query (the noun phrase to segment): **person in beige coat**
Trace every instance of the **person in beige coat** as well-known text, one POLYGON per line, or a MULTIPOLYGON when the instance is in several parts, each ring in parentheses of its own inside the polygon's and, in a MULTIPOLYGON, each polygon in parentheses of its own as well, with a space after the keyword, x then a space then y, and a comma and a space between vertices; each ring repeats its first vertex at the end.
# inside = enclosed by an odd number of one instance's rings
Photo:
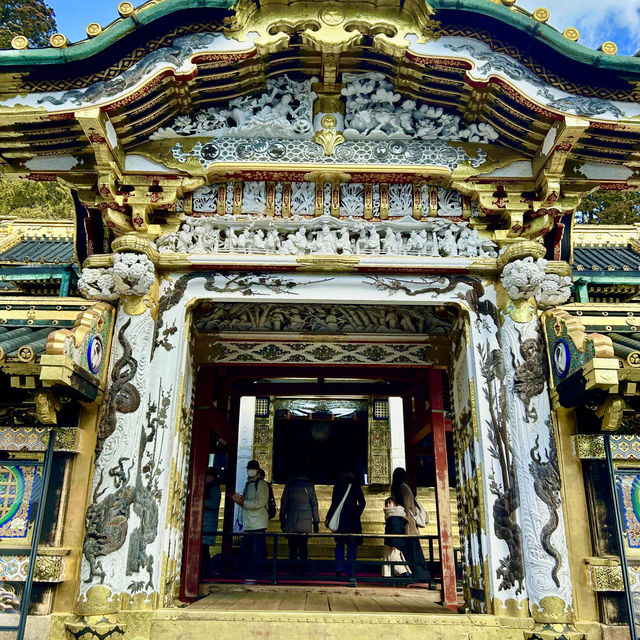
POLYGON ((227 494, 231 499, 242 508, 243 533, 250 534, 242 536, 241 551, 241 557, 244 563, 248 579, 252 581, 260 572, 265 550, 265 533, 269 519, 267 506, 269 498, 269 489, 267 484, 260 474, 259 462, 251 459, 247 464, 247 480, 243 494, 235 493, 227 494))
MULTIPOLYGON (((407 523, 405 531, 406 535, 419 536, 420 533, 415 521, 415 515, 417 510, 415 496, 406 481, 407 472, 404 468, 398 467, 393 472, 391 488, 391 495, 396 505, 404 508, 407 523)), ((411 569, 411 573, 416 582, 427 582, 432 579, 431 572, 426 563, 419 538, 407 538, 406 560, 411 569)))

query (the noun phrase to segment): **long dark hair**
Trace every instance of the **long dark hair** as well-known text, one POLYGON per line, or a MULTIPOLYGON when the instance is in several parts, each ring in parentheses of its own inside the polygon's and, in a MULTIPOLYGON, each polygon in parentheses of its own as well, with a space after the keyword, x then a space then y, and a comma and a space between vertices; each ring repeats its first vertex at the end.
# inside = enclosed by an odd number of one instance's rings
POLYGON ((406 508, 402 497, 402 493, 401 486, 405 481, 407 473, 405 469, 401 467, 397 467, 393 472, 392 478, 391 489, 391 495, 395 501, 396 505, 402 506, 406 508))

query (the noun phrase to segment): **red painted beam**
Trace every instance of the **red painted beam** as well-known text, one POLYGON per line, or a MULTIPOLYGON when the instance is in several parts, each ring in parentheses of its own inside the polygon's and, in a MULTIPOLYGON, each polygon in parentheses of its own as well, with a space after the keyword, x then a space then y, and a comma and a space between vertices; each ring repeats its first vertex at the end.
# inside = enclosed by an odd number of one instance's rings
POLYGON ((446 423, 443 402, 443 391, 442 374, 440 370, 431 369, 429 373, 429 382, 432 432, 433 440, 436 477, 436 506, 442 579, 442 600, 445 607, 457 612, 457 601, 455 567, 450 501, 446 439, 446 423))
POLYGON ((198 377, 195 399, 196 409, 194 413, 190 466, 189 495, 187 504, 184 549, 180 598, 187 600, 195 599, 198 595, 198 589, 200 580, 202 532, 204 509, 205 476, 208 463, 211 424, 208 419, 208 411, 199 411, 196 407, 213 403, 211 398, 213 387, 213 372, 204 370, 198 377))

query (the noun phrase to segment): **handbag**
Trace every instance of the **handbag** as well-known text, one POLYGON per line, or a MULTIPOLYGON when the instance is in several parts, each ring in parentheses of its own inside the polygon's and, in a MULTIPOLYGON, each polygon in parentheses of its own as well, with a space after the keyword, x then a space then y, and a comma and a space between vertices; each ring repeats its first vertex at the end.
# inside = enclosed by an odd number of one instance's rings
POLYGON ((426 528, 428 521, 428 515, 427 513, 418 500, 414 495, 415 511, 413 517, 414 521, 419 528, 426 528))
POLYGON ((345 494, 340 503, 334 512, 331 518, 327 523, 328 529, 335 533, 338 530, 339 526, 341 512, 350 490, 352 484, 349 484, 345 493, 345 494))

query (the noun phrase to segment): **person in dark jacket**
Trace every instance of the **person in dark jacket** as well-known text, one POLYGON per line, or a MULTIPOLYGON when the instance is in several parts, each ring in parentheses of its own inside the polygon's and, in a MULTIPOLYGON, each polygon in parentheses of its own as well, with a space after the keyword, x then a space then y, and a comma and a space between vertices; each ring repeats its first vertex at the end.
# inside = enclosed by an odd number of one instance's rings
POLYGON ((311 481, 302 473, 294 472, 283 489, 280 507, 280 520, 282 531, 286 534, 298 534, 287 536, 289 548, 289 559, 295 561, 300 561, 300 565, 294 566, 294 573, 299 569, 300 573, 304 573, 306 561, 308 557, 308 535, 313 529, 314 533, 318 533, 319 527, 318 503, 315 488, 311 481))
MULTIPOLYGON (((362 490, 351 471, 339 474, 333 489, 331 505, 327 514, 325 523, 328 528, 336 510, 344 499, 337 528, 333 530, 340 534, 362 534, 361 515, 364 510, 366 503, 362 490)), ((345 573, 352 574, 353 568, 357 553, 357 548, 362 542, 362 537, 355 535, 341 535, 333 537, 336 544, 335 551, 335 562, 336 576, 345 573), (345 546, 346 548, 346 563, 345 560, 345 546)))
POLYGON ((211 547, 216 544, 216 537, 214 534, 218 528, 219 509, 221 501, 221 492, 219 474, 217 469, 211 467, 206 470, 204 501, 203 527, 202 544, 202 563, 203 573, 209 574, 210 568, 211 547))

